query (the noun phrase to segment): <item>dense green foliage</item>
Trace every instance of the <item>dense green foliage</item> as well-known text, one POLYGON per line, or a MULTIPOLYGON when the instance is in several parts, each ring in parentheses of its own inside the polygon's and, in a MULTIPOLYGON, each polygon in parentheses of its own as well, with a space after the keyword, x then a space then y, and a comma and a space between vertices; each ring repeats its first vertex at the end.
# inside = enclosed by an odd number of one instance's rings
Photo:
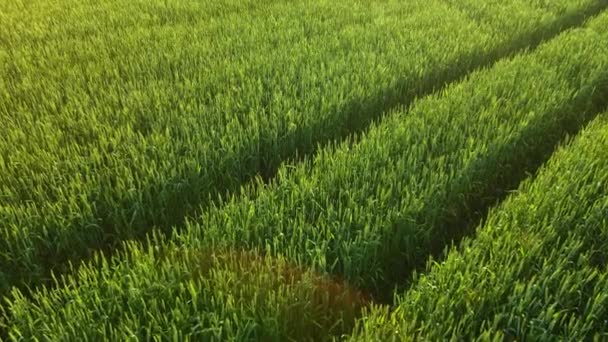
POLYGON ((420 277, 408 292, 399 298, 397 307, 390 315, 385 308, 379 308, 366 317, 356 339, 367 341, 443 340, 447 339, 470 340, 477 338, 481 340, 525 340, 538 341, 559 340, 578 341, 595 339, 599 341, 608 338, 608 112, 592 123, 572 144, 557 151, 535 180, 525 182, 516 193, 491 213, 474 238, 466 239, 459 248, 452 249, 443 263, 433 265, 427 274, 420 277))
POLYGON ((324 0, 292 1, 133 1, 19 0, 0 2, 0 248, 0 294, 13 285, 37 284, 69 260, 79 260, 99 248, 111 248, 119 240, 141 236, 155 226, 165 230, 181 222, 188 213, 228 190, 235 190, 253 175, 271 176, 282 160, 311 152, 316 145, 361 129, 388 108, 425 93, 517 49, 539 41, 606 5, 602 0, 497 1, 491 6, 472 2, 462 9, 440 0, 341 2, 324 0))
MULTIPOLYGON (((498 63, 492 68, 472 73, 464 81, 414 103, 411 108, 394 110, 357 140, 325 147, 296 166, 283 166, 271 184, 254 184, 222 205, 213 206, 170 239, 154 236, 146 243, 128 243, 114 258, 97 257, 50 286, 25 294, 15 288, 4 307, 5 325, 12 337, 59 339, 84 336, 123 339, 129 337, 200 338, 317 339, 347 332, 360 308, 368 302, 365 295, 320 273, 340 274, 352 284, 383 291, 400 282, 433 251, 459 235, 477 209, 487 205, 545 160, 569 128, 577 130, 605 105, 608 70, 608 45, 594 43, 608 40, 608 11, 582 27, 564 33, 535 50, 498 63), (311 266, 319 272, 301 271, 302 266, 311 266)), ((389 321, 381 308, 368 314, 359 336, 382 337, 395 333, 393 320, 407 327, 407 318, 400 320, 401 305, 389 321)), ((592 149, 574 166, 575 152, 561 152, 547 169, 552 169, 564 155, 563 167, 591 165, 591 170, 599 170, 608 161, 592 162, 603 156, 601 146, 592 149)), ((565 184, 528 221, 542 231, 546 227, 542 209, 573 191, 565 184)), ((574 197, 564 197, 564 207, 582 205, 575 211, 585 217, 587 201, 573 202, 574 197)), ((581 325, 572 325, 578 336, 588 336, 593 326, 583 319, 581 325)), ((487 305, 480 308, 479 314, 508 307, 491 307, 491 300, 499 300, 488 288, 487 305)), ((466 313, 471 296, 453 300, 466 313)), ((540 249, 559 266, 567 262, 550 253, 540 249)), ((597 283, 585 272, 573 279, 589 279, 591 289, 597 283)), ((470 260, 461 264, 476 273, 481 271, 470 260)), ((447 299, 436 295, 419 300, 423 303, 447 299)), ((537 281, 554 281, 549 270, 537 281)), ((472 278, 472 284, 485 287, 484 279, 472 278)), ((592 253, 586 260, 601 260, 602 254, 592 253)), ((556 180, 566 181, 576 173, 569 173, 556 180)), ((562 241, 557 234, 546 246, 562 241)), ((579 140, 591 144, 595 134, 579 140)), ((538 306, 538 310, 554 313, 550 307, 538 306)), ((512 335, 529 334, 522 327, 512 335)), ((538 197, 548 191, 539 184, 538 197)), ((518 201, 510 200, 503 206, 508 208, 518 201)), ((527 206, 518 213, 517 218, 527 213, 527 206)), ((513 257, 498 262, 519 262, 513 257)), ((463 326, 452 320, 454 330, 463 326)), ((445 280, 452 269, 446 265, 445 280)), ((503 221, 491 218, 488 225, 503 221)), ((447 336, 438 330, 435 336, 447 336)), ((496 253, 503 251, 498 243, 496 253)))
POLYGON ((603 14, 588 26, 563 34, 532 53, 499 62, 493 68, 470 74, 466 81, 449 87, 443 92, 419 100, 408 110, 396 110, 362 136, 358 144, 348 142, 323 149, 313 158, 294 167, 281 168, 275 181, 269 185, 258 184, 253 195, 236 196, 226 204, 212 208, 188 224, 186 232, 177 234, 184 244, 192 246, 234 246, 271 251, 325 271, 340 274, 354 284, 381 294, 389 294, 392 286, 408 278, 413 268, 423 265, 429 254, 442 249, 445 243, 461 234, 476 219, 475 210, 493 204, 503 190, 515 188, 520 181, 547 159, 560 139, 570 130, 579 128, 606 104, 605 81, 608 77, 608 44, 595 44, 608 39, 608 14, 603 14))

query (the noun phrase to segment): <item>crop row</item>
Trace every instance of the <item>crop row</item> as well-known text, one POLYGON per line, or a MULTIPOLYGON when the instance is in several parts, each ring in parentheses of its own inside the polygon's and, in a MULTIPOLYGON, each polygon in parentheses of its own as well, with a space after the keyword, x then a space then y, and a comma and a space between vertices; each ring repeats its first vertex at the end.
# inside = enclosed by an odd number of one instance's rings
POLYGON ((156 335, 182 340, 188 336, 224 339, 245 337, 312 338, 315 331, 336 335, 348 331, 369 297, 349 286, 372 289, 375 296, 406 280, 413 269, 424 262, 434 249, 440 249, 452 238, 460 236, 474 209, 492 203, 484 198, 495 197, 504 189, 512 188, 549 156, 568 128, 578 129, 604 105, 608 58, 608 46, 594 43, 608 39, 608 11, 585 26, 565 33, 534 51, 497 63, 493 68, 473 73, 466 80, 414 103, 409 111, 392 111, 381 124, 375 125, 355 144, 345 143, 324 148, 314 159, 306 160, 294 167, 284 166, 270 185, 258 184, 223 205, 213 207, 171 240, 156 236, 145 243, 127 243, 124 250, 110 259, 99 256, 56 282, 55 289, 48 287, 31 293, 28 299, 16 288, 4 309, 5 325, 14 337, 43 336, 53 340, 84 335, 116 339, 133 335, 141 337, 156 335), (302 267, 310 267, 310 271, 297 271, 302 267), (334 274, 331 281, 323 273, 334 274))
POLYGON ((599 0, 557 1, 558 5, 535 2, 525 6, 519 1, 497 3, 482 14, 502 18, 489 24, 470 20, 466 14, 441 1, 339 2, 330 1, 276 2, 268 6, 227 1, 225 9, 184 1, 129 2, 107 1, 99 3, 37 0, 1 3, 0 58, 0 235, 0 294, 13 285, 32 285, 47 279, 51 269, 60 271, 67 260, 79 260, 101 247, 110 248, 120 240, 142 236, 156 226, 165 229, 183 222, 184 217, 227 190, 236 190, 244 181, 258 174, 270 178, 282 160, 311 152, 316 145, 361 129, 386 109, 400 102, 406 102, 510 51, 534 43, 606 5, 599 0))
POLYGON ((397 298, 397 306, 390 314, 386 308, 378 308, 367 315, 354 339, 363 341, 452 340, 567 340, 606 340, 608 336, 608 112, 594 121, 571 145, 559 150, 534 180, 525 182, 518 191, 490 214, 486 223, 479 227, 476 237, 464 240, 460 247, 451 249, 444 263, 432 265, 426 275, 421 276, 405 294, 397 298))

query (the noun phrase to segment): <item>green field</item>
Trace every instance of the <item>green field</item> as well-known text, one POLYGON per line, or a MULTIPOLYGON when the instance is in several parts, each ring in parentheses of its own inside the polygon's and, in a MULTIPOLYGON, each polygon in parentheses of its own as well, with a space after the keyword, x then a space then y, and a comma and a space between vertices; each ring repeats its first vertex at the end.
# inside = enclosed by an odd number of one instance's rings
POLYGON ((341 339, 368 340, 608 340, 608 128, 605 111, 608 106, 608 2, 604 0, 366 0, 274 0, 137 0, 19 0, 0 3, 0 340, 318 340, 341 339))

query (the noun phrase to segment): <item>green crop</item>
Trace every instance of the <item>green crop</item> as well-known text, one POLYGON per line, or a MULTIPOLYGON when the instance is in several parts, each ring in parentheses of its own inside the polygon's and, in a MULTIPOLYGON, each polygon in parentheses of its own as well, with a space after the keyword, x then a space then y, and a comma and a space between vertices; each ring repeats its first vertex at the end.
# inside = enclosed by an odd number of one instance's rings
POLYGON ((356 334, 355 340, 403 341, 408 340, 515 340, 605 340, 608 336, 608 175, 608 112, 598 118, 575 140, 555 153, 536 178, 523 183, 517 192, 491 213, 486 223, 479 227, 475 237, 464 240, 460 247, 451 249, 444 263, 432 265, 426 275, 421 276, 407 292, 397 298, 396 309, 390 314, 386 308, 377 308, 365 318, 356 334))
POLYGON ((486 7, 472 21, 470 13, 438 0, 360 2, 319 0, 298 1, 133 1, 19 0, 0 2, 0 238, 0 294, 14 285, 23 287, 50 280, 51 271, 63 271, 68 260, 79 261, 100 248, 111 250, 122 239, 140 238, 155 227, 165 231, 227 191, 235 191, 252 176, 272 177, 281 162, 313 152, 318 145, 363 129, 395 104, 405 103, 498 58, 535 43, 605 7, 603 0, 502 2, 486 7))
MULTIPOLYGON (((223 204, 213 205, 170 238, 154 235, 145 243, 127 243, 112 259, 100 256, 56 280, 55 284, 27 293, 14 288, 4 307, 4 326, 13 339, 34 337, 52 339, 89 337, 116 339, 134 338, 195 339, 322 339, 346 334, 370 298, 351 286, 374 290, 373 295, 388 293, 392 286, 406 280, 413 270, 452 239, 461 236, 483 207, 490 204, 549 157, 557 143, 571 130, 575 131, 606 106, 606 79, 608 75, 608 45, 595 43, 608 40, 608 12, 602 13, 583 27, 567 31, 537 49, 500 62, 493 67, 473 73, 464 80, 438 93, 416 101, 411 107, 393 110, 357 139, 321 148, 318 154, 295 165, 284 165, 270 184, 255 183, 223 204), (255 293, 268 294, 259 299, 255 293)), ((365 314, 364 327, 370 327, 370 336, 389 336, 393 326, 372 323, 385 321, 382 310, 365 314)), ((588 336, 588 326, 581 325, 580 336, 588 336)))

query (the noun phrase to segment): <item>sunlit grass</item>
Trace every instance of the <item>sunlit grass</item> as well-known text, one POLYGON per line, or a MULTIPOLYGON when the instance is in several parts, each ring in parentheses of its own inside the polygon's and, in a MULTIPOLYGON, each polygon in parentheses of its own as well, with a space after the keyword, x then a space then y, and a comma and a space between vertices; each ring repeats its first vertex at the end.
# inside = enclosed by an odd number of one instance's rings
MULTIPOLYGON (((29 293, 14 289, 4 308, 5 327, 14 339, 35 336, 52 340, 88 336, 123 339, 133 335, 143 339, 159 336, 168 339, 328 339, 349 333, 359 314, 365 317, 355 336, 391 338, 418 332, 416 317, 401 316, 417 292, 408 292, 392 314, 385 308, 366 312, 371 296, 407 280, 417 266, 424 263, 433 250, 462 235, 467 218, 486 196, 497 196, 496 188, 518 183, 553 153, 555 145, 570 131, 579 129, 606 105, 604 90, 608 61, 608 46, 594 43, 608 39, 608 13, 603 13, 582 27, 564 33, 534 50, 500 62, 491 68, 470 74, 465 80, 418 101, 408 109, 392 110, 382 122, 375 125, 357 141, 328 146, 296 166, 283 166, 271 184, 256 184, 222 204, 213 207, 168 238, 157 234, 144 243, 126 244, 113 258, 101 257, 74 269, 60 281, 29 293)), ((595 175, 604 176, 602 141, 593 149, 556 154, 553 163, 582 172, 565 172, 555 181, 564 185, 543 201, 537 216, 529 216, 532 206, 521 207, 514 219, 514 224, 526 218, 542 232, 549 217, 559 220, 574 220, 567 210, 584 213, 589 202, 601 207, 586 219, 601 217, 603 202, 593 200, 603 194, 602 181, 592 197, 576 198, 579 184, 595 187, 595 175)), ((445 287, 461 297, 443 296, 442 292, 418 297, 422 314, 437 312, 440 321, 423 320, 430 337, 474 336, 477 331, 465 327, 489 329, 488 323, 473 315, 502 310, 500 291, 507 291, 502 281, 478 294, 448 282, 445 287), (441 311, 453 303, 467 320, 456 321, 451 311, 441 311), (467 316, 471 305, 483 305, 467 316)), ((481 278, 470 277, 471 286, 484 286, 520 270, 508 244, 495 244, 498 264, 513 267, 493 274, 478 266, 487 260, 468 260, 464 265, 481 278)), ((545 236, 532 232, 522 234, 523 243, 515 249, 538 251, 536 243, 545 243, 545 236)), ((573 336, 588 336, 596 321, 591 318, 583 325, 572 324, 573 336)), ((560 249, 540 255, 560 265, 573 259, 559 259, 560 249)), ((449 271, 440 278, 466 281, 467 273, 459 274, 449 271)), ((535 199, 552 193, 539 185, 535 199)), ((594 310, 604 312, 603 299, 600 295, 594 310)), ((523 328, 509 333, 516 337, 529 332, 523 328)), ((502 225, 491 213, 488 225, 502 225)), ((538 281, 556 281, 551 273, 538 281)), ((597 252, 585 260, 599 261, 597 252)), ((560 295, 572 295, 565 286, 560 295)), ((586 286, 595 286, 592 276, 586 286)), ((493 251, 482 247, 480 254, 493 251)))
POLYGON ((65 292, 58 296, 46 291, 32 297, 39 302, 35 309, 38 314, 54 318, 40 325, 30 325, 31 329, 24 328, 21 324, 28 324, 31 311, 26 298, 17 293, 14 301, 6 307, 12 314, 9 330, 11 338, 29 339, 35 336, 50 340, 65 340, 98 339, 121 340, 133 338, 147 339, 151 337, 183 341, 207 339, 222 340, 321 340, 339 336, 351 330, 362 308, 369 304, 369 297, 345 283, 326 275, 316 274, 289 263, 282 258, 265 257, 252 252, 229 250, 180 249, 170 245, 144 251, 132 243, 128 252, 120 254, 122 265, 109 268, 107 262, 97 258, 88 265, 79 269, 77 278, 69 278, 61 285, 65 292))

